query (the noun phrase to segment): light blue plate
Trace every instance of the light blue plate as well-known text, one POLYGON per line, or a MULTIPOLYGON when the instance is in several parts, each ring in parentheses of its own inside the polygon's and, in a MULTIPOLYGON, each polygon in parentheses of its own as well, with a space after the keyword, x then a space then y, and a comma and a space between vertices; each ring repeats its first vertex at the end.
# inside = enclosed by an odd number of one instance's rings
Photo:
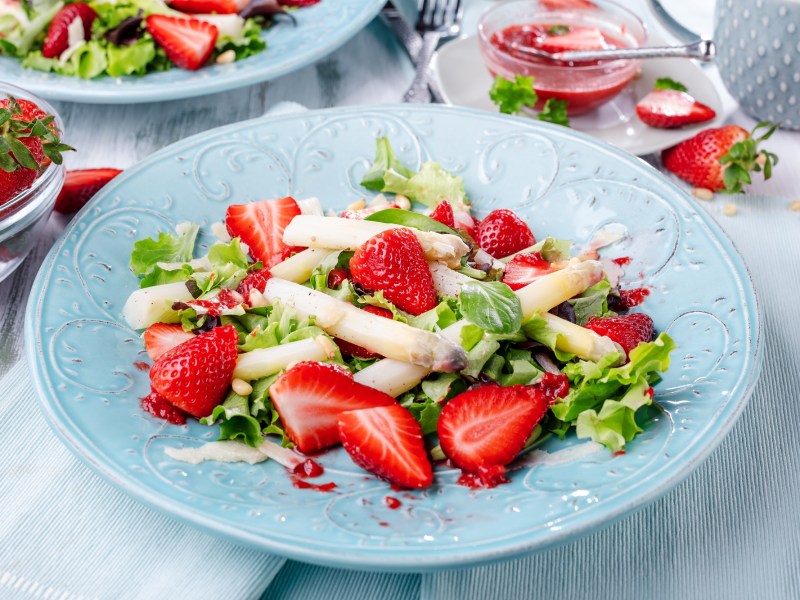
POLYGON ((273 79, 302 68, 336 50, 369 23, 383 7, 385 0, 322 0, 319 4, 293 11, 298 23, 296 27, 284 19, 267 29, 262 36, 267 43, 267 49, 256 55, 228 65, 212 65, 196 71, 188 71, 177 68, 164 72, 152 73, 139 77, 129 76, 117 78, 105 77, 87 80, 24 68, 18 60, 0 56, 0 72, 3 80, 28 90, 48 100, 63 100, 86 103, 123 104, 173 100, 217 93, 273 79))
POLYGON ((750 278, 737 252, 716 224, 686 195, 643 161, 563 127, 462 109, 405 105, 338 109, 250 121, 207 132, 172 145, 126 171, 85 207, 50 253, 33 286, 26 321, 26 347, 43 413, 67 445, 92 468, 133 497, 206 531, 300 560, 357 569, 425 571, 483 563, 531 552, 587 534, 658 497, 687 475, 720 441, 743 408, 759 372, 762 351, 757 304, 750 278), (373 154, 375 137, 388 134, 402 161, 413 168, 430 157, 461 176, 480 216, 497 207, 510 207, 527 219, 537 236, 553 235, 585 244, 601 226, 624 230, 628 237, 605 251, 609 257, 632 257, 623 280, 626 287, 646 286, 653 291, 642 306, 679 344, 670 371, 656 387, 658 405, 625 455, 616 456, 572 438, 548 440, 543 449, 550 453, 575 447, 571 461, 561 452, 536 465, 516 468, 509 484, 478 492, 456 485, 457 472, 440 468, 434 487, 415 493, 398 492, 357 468, 340 448, 319 457, 327 472, 320 482, 334 481, 338 486, 332 494, 294 488, 284 469, 274 462, 254 465, 208 463, 193 466, 168 459, 165 447, 192 446, 217 438, 216 427, 168 425, 143 413, 138 400, 149 392, 147 372, 133 365, 147 359, 140 337, 121 322, 120 310, 137 283, 127 266, 132 242, 189 219, 207 225, 222 218, 227 203, 282 196, 317 197, 338 211, 367 192, 357 185, 373 154), (389 495, 403 504, 393 511, 384 502, 389 495))

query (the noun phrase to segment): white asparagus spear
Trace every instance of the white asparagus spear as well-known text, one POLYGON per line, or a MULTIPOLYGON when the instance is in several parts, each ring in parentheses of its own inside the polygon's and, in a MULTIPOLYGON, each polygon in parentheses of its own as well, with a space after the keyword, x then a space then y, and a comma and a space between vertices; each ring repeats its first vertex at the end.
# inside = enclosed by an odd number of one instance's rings
POLYGON ((444 296, 456 297, 460 294, 462 285, 466 283, 474 282, 474 279, 454 270, 442 263, 438 262, 430 262, 429 266, 433 279, 437 295, 444 296))
MULTIPOLYGON (((560 271, 548 274, 515 292, 519 296, 522 305, 523 321, 528 320, 538 312, 546 312, 566 300, 580 293, 598 281, 602 276, 602 266, 596 261, 574 261, 560 271)), ((429 374, 431 370, 414 369, 396 364, 397 362, 387 358, 376 362, 355 374, 356 381, 373 387, 394 396, 404 393, 417 385, 429 374)), ((456 342, 460 342, 461 330, 467 322, 462 320, 443 330, 442 335, 456 342)))
POLYGON ((599 335, 596 332, 546 312, 539 315, 557 335, 556 349, 573 354, 585 360, 596 361, 610 353, 615 352, 619 353, 621 362, 625 361, 625 353, 623 349, 608 337, 599 335))
POLYGON ((174 302, 187 302, 194 299, 183 281, 139 289, 133 292, 128 298, 123 308, 123 316, 130 327, 134 329, 143 329, 157 322, 177 322, 179 313, 171 308, 174 302))
POLYGON ((322 361, 332 357, 331 351, 332 341, 324 336, 318 336, 318 338, 310 338, 268 348, 259 348, 239 355, 232 377, 247 381, 251 381, 272 375, 294 363, 302 361, 322 361))
POLYGON ((270 278, 265 288, 264 295, 271 304, 278 301, 292 308, 302 317, 315 316, 317 325, 331 335, 366 348, 387 357, 416 364, 436 371, 455 372, 467 367, 467 356, 462 347, 437 334, 417 329, 406 324, 377 316, 318 291, 278 278, 270 278))
MULTIPOLYGON (((324 217, 302 214, 293 218, 284 231, 283 240, 287 245, 340 250, 355 250, 378 233, 401 226, 392 224, 336 217, 324 217)), ((445 262, 449 266, 456 269, 459 265, 461 257, 469 251, 468 246, 456 235, 421 231, 413 228, 408 228, 414 233, 420 242, 428 260, 445 262)))
POLYGON ((335 251, 316 248, 308 248, 269 268, 270 272, 273 277, 277 277, 297 283, 302 283, 309 280, 314 269, 326 258, 335 251))

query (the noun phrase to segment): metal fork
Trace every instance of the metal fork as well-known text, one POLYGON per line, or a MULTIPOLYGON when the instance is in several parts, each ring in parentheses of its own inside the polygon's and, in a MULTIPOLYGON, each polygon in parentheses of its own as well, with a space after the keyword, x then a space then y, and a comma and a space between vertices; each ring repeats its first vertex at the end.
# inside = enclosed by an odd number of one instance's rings
POLYGON ((440 40, 444 37, 451 37, 457 35, 461 31, 462 5, 461 0, 419 0, 419 14, 415 29, 422 35, 422 45, 417 58, 417 64, 415 77, 403 98, 403 102, 416 103, 430 103, 432 98, 428 85, 430 60, 440 40))

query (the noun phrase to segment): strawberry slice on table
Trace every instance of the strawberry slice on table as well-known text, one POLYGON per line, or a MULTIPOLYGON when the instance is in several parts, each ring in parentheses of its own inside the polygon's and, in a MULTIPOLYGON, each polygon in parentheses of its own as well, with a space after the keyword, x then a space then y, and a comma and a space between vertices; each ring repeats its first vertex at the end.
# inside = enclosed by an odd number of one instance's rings
POLYGON ((423 249, 413 232, 405 228, 394 228, 375 235, 357 249, 349 263, 352 280, 370 291, 382 291, 386 299, 402 310, 412 314, 418 315, 437 306, 437 298, 433 278, 424 255, 423 249))
POLYGON ((550 263, 544 259, 540 253, 536 252, 517 254, 506 266, 502 281, 513 290, 517 290, 526 286, 545 274, 553 272, 554 270, 550 263))
POLYGON ((455 228, 454 210, 448 201, 444 200, 438 204, 430 214, 429 217, 451 228, 455 228))
POLYGON ((302 453, 314 452, 336 444, 340 442, 337 424, 339 412, 392 405, 396 403, 394 398, 378 390, 356 382, 349 371, 337 365, 317 362, 302 362, 284 372, 270 387, 270 397, 288 436, 302 453))
POLYGON ((146 329, 143 335, 144 344, 148 355, 151 359, 156 360, 162 355, 184 342, 194 338, 194 334, 184 331, 180 324, 170 324, 158 322, 152 325, 146 329))
POLYGON ((296 201, 291 196, 278 199, 266 200, 246 204, 230 205, 227 209, 225 223, 228 231, 231 236, 240 238, 250 249, 252 259, 259 260, 268 268, 289 257, 292 253, 302 250, 302 248, 287 246, 283 241, 283 234, 286 227, 301 211, 296 201))
POLYGON ((506 209, 498 209, 489 213, 484 219, 480 221, 477 227, 475 240, 480 247, 495 258, 502 258, 523 250, 535 244, 536 240, 528 225, 510 210, 506 209))
POLYGON ((67 171, 64 185, 57 198, 54 208, 56 212, 67 214, 76 212, 81 208, 101 189, 112 179, 121 173, 121 170, 112 168, 99 168, 67 171))
POLYGON ((98 14, 87 3, 77 2, 66 6, 57 13, 50 24, 43 43, 42 54, 45 58, 58 58, 69 46, 69 28, 77 18, 82 21, 83 39, 87 41, 91 38, 92 25, 98 14))
MULTIPOLYGON (((335 337, 335 341, 343 355, 354 357, 367 360, 370 359, 382 358, 382 355, 379 354, 357 345, 335 337)), ((366 312, 389 319, 393 319, 393 313, 387 309, 369 305, 362 307, 366 312)))
POLYGON ((706 105, 699 102, 686 92, 670 89, 658 89, 652 91, 639 101, 636 106, 636 112, 641 121, 652 127, 668 129, 682 127, 687 125, 705 122, 714 119, 716 115, 715 111, 706 105))
POLYGON ((205 64, 211 56, 218 37, 218 30, 216 26, 210 23, 196 19, 176 17, 154 14, 146 18, 146 29, 164 50, 168 57, 176 66, 189 70, 196 70, 205 64))
POLYGON ((230 385, 237 359, 238 334, 233 326, 217 327, 206 333, 200 334, 164 353, 156 360, 150 371, 151 383, 153 390, 184 411, 196 417, 203 417, 209 415, 215 407, 223 401, 230 385))
POLYGON ((730 125, 705 130, 693 137, 663 151, 661 157, 664 167, 681 178, 696 186, 714 191, 724 191, 734 193, 742 192, 742 186, 751 183, 751 172, 763 172, 765 181, 771 177, 773 165, 777 164, 777 156, 773 153, 758 148, 759 143, 769 138, 779 126, 766 122, 761 122, 750 132, 736 125, 730 125), (756 136, 759 129, 766 129, 766 133, 756 136))
POLYGON ((168 3, 171 8, 182 12, 194 14, 236 14, 246 7, 249 2, 246 0, 170 0, 168 3))
POLYGON ((338 415, 338 430, 343 446, 355 463, 376 476, 402 488, 417 489, 428 487, 433 482, 433 471, 425 448, 421 427, 408 410, 397 404, 343 412, 338 415))
POLYGON ((627 355, 642 342, 648 342, 653 339, 655 331, 652 319, 644 313, 632 313, 613 317, 591 317, 585 327, 601 335, 608 337, 622 347, 627 355))
POLYGON ((590 27, 569 27, 567 33, 549 35, 538 43, 538 48, 546 52, 553 53, 574 51, 597 50, 607 48, 604 36, 599 29, 590 27))
POLYGON ((544 416, 548 409, 550 401, 543 391, 536 386, 517 385, 506 387, 491 384, 474 388, 452 398, 443 408, 437 426, 440 444, 443 452, 456 466, 469 473, 477 473, 479 469, 496 465, 503 466, 511 462, 522 449, 535 426, 544 416))

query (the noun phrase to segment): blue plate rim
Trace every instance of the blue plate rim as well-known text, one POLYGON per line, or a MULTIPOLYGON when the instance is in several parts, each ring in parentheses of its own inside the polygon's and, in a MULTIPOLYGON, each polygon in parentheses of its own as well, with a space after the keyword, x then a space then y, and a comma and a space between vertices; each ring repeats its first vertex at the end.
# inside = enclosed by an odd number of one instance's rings
MULTIPOLYGON (((263 551, 272 552, 297 560, 331 567, 369 571, 422 573, 481 565, 515 558, 568 543, 589 533, 607 527, 653 502, 685 480, 722 441, 742 412, 753 392, 762 370, 764 349, 762 329, 763 309, 757 297, 750 270, 728 235, 692 197, 648 163, 582 132, 568 132, 607 154, 613 154, 633 167, 650 171, 671 191, 687 201, 708 231, 713 234, 743 282, 749 284, 742 292, 747 298, 745 305, 751 309, 750 350, 749 357, 752 367, 747 378, 743 374, 734 387, 736 401, 729 401, 720 410, 724 418, 713 430, 711 437, 695 440, 681 461, 670 466, 657 482, 634 484, 633 489, 645 486, 645 490, 611 507, 605 507, 600 516, 591 516, 581 523, 569 526, 545 540, 510 544, 502 549, 476 550, 472 547, 444 554, 411 553, 400 558, 371 549, 367 552, 351 553, 344 550, 308 548, 242 531, 234 531, 186 504, 177 504, 154 491, 132 484, 112 468, 96 460, 86 451, 91 444, 82 431, 69 431, 59 419, 54 407, 43 399, 54 394, 52 386, 48 388, 44 372, 33 368, 41 363, 41 338, 36 326, 49 269, 65 242, 92 207, 110 194, 130 176, 156 162, 165 154, 176 152, 201 140, 224 135, 253 123, 267 123, 298 115, 297 114, 267 115, 202 132, 162 148, 128 169, 89 202, 73 219, 52 247, 35 278, 27 304, 24 331, 25 351, 39 408, 50 426, 73 454, 103 478, 128 495, 163 513, 204 531, 263 551)), ((366 107, 378 112, 429 110, 463 114, 496 121, 515 120, 528 127, 550 129, 564 133, 560 126, 460 107, 429 105, 390 104, 366 107)), ((338 115, 363 111, 365 107, 338 107, 302 112, 306 116, 338 115)))

